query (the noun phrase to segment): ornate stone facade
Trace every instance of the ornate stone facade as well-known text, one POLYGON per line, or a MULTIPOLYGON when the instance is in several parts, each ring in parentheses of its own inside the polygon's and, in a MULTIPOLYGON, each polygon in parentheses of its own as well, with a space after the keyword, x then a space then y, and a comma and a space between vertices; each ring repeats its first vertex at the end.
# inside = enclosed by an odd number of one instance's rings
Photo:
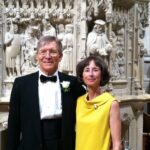
POLYGON ((27 74, 36 70, 37 68, 37 64, 35 59, 36 47, 37 42, 40 36, 45 35, 52 35, 60 37, 59 27, 62 25, 64 29, 62 41, 64 49, 64 57, 59 69, 69 74, 75 74, 75 67, 78 61, 94 52, 100 54, 108 63, 112 76, 111 81, 107 88, 117 95, 131 94, 140 94, 144 93, 143 84, 143 57, 146 51, 143 41, 145 30, 144 30, 148 22, 148 8, 147 1, 132 1, 126 0, 124 6, 124 1, 113 0, 82 0, 78 1, 66 0, 62 1, 58 0, 53 1, 49 0, 44 1, 42 0, 11 0, 9 1, 1 1, 1 5, 3 5, 1 16, 1 36, 1 52, 3 59, 1 57, 1 63, 2 77, 6 76, 6 78, 1 79, 1 90, 4 95, 9 95, 11 88, 11 84, 16 76, 27 74), (15 43, 15 39, 18 41, 15 37, 20 38, 20 45, 14 47, 10 42, 15 43), (68 45, 65 45, 67 36, 72 36, 73 41, 68 41, 68 45), (15 26, 17 26, 18 30, 14 31, 15 26), (69 25, 70 27, 71 31, 67 31, 69 25), (66 32, 71 32, 70 35, 66 32))
MULTIPOLYGON (((144 103, 150 100, 150 96, 145 97, 143 69, 143 58, 146 51, 144 44, 145 29, 148 24, 148 4, 149 0, 6 0, 0 0, 0 78, 0 94, 5 97, 9 96, 15 77, 36 71, 38 66, 35 59, 36 47, 38 39, 43 35, 53 35, 58 37, 62 41, 64 58, 63 58, 59 69, 66 73, 75 75, 76 65, 79 61, 92 53, 100 54, 104 58, 108 65, 112 76, 110 83, 104 88, 110 91, 120 99, 122 118, 124 124, 128 130, 124 130, 124 140, 128 140, 131 147, 137 150, 141 150, 141 145, 136 144, 130 137, 132 133, 132 125, 138 125, 139 129, 142 130, 142 125, 140 122, 142 118, 141 108, 133 104, 144 100, 144 103), (16 37, 19 42, 15 43, 16 37), (140 97, 135 97, 135 95, 140 95, 140 97), (136 114, 132 113, 134 111, 138 112, 136 114), (17 30, 13 29, 17 26, 17 30), (123 99, 120 97, 125 96, 123 99), (135 119, 136 116, 138 120, 135 119)), ((136 136, 137 131, 134 130, 134 136, 136 136)), ((142 133, 140 132, 140 139, 142 133)), ((137 140, 142 140, 137 138, 137 140)))

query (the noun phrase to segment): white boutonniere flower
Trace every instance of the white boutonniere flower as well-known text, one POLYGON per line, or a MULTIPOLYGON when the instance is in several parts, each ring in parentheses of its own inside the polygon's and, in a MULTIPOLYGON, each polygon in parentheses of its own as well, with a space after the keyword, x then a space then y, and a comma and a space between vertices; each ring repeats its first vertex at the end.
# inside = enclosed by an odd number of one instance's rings
POLYGON ((68 86, 70 86, 70 82, 68 81, 63 81, 62 83, 61 81, 62 89, 64 92, 69 92, 70 91, 70 87, 68 86))

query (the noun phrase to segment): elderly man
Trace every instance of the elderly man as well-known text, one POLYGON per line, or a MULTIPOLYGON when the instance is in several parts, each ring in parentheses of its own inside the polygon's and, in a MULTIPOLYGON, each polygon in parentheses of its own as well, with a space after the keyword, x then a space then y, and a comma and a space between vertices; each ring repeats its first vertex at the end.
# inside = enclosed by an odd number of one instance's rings
POLYGON ((14 83, 11 95, 10 102, 10 107, 8 123, 8 150, 74 150, 75 146, 75 116, 76 100, 78 96, 82 95, 85 91, 83 87, 79 83, 75 77, 67 75, 58 71, 58 65, 62 58, 62 46, 60 40, 53 36, 45 36, 40 38, 37 47, 37 55, 36 57, 39 65, 39 69, 37 72, 24 76, 17 78, 14 83))

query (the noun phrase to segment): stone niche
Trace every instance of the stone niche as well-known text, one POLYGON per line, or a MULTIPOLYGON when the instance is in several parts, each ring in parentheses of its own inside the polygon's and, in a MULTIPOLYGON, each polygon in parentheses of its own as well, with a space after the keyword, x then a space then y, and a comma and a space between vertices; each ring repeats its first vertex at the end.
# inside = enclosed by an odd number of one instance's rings
POLYGON ((145 94, 144 85, 143 57, 146 52, 144 45, 143 39, 145 35, 145 29, 148 25, 148 4, 149 0, 8 0, 10 1, 0 0, 0 82, 0 86, 1 104, 10 102, 8 101, 14 79, 17 77, 36 71, 38 67, 35 57, 37 42, 40 37, 44 35, 50 35, 57 36, 62 41, 63 47, 63 58, 61 64, 60 62, 59 70, 68 74, 75 75, 76 65, 78 62, 89 55, 98 54, 107 62, 111 75, 111 80, 109 83, 104 89, 113 93, 119 100, 121 107, 121 111, 124 129, 128 129, 123 131, 123 140, 129 142, 130 147, 137 150, 141 150, 142 145, 142 129, 143 125, 141 122, 143 108, 138 107, 142 102, 142 106, 150 100, 150 95, 145 94), (141 139, 130 140, 135 137, 137 132, 140 134, 141 139), (133 135, 131 131, 135 126, 137 127, 133 135))

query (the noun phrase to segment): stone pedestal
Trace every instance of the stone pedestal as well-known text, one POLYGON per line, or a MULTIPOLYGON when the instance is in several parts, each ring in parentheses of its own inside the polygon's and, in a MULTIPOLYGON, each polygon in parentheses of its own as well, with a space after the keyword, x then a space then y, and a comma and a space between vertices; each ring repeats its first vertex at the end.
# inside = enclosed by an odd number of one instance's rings
POLYGON ((8 113, 8 102, 2 102, 0 99, 0 150, 6 150, 7 142, 6 144, 7 140, 7 127, 8 113))
POLYGON ((117 97, 120 103, 121 110, 122 128, 122 140, 124 141, 128 141, 129 143, 129 147, 134 150, 142 150, 143 148, 143 117, 144 105, 146 105, 149 101, 150 103, 150 95, 148 94, 141 94, 143 95, 134 96, 128 95, 130 96, 125 96, 117 97))

